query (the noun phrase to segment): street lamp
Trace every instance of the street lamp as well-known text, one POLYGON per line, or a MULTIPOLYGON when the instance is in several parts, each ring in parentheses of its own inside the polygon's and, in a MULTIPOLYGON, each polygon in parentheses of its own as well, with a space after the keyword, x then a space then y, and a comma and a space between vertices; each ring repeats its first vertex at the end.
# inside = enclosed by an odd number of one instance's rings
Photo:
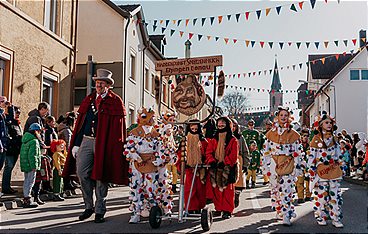
MULTIPOLYGON (((332 85, 331 83, 329 84, 328 85, 334 88, 334 110, 335 120, 337 119, 336 106, 336 98, 335 85, 332 85)), ((298 80, 299 83, 312 84, 320 85, 322 86, 326 84, 323 83, 316 82, 303 80, 298 80)), ((321 91, 327 96, 329 104, 329 115, 330 113, 330 98, 328 94, 322 89, 321 91)))

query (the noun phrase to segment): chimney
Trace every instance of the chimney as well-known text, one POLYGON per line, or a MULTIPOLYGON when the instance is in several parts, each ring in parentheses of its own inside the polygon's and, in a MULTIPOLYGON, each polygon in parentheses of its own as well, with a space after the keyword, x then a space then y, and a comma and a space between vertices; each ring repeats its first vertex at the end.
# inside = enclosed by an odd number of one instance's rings
POLYGON ((367 45, 366 30, 360 30, 359 35, 359 40, 360 38, 359 43, 360 41, 359 45, 360 47, 361 48, 367 45))

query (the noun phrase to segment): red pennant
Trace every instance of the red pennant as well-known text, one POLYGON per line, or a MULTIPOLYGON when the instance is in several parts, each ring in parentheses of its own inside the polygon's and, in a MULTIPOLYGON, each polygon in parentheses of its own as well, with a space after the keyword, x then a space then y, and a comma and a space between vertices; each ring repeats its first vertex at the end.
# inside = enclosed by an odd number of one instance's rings
POLYGON ((256 74, 256 72, 253 72, 253 76, 257 75, 256 74))
POLYGON ((219 24, 221 24, 223 17, 224 16, 218 16, 218 20, 219 24))
POLYGON ((300 2, 299 1, 299 6, 302 11, 302 9, 304 1, 300 2))
POLYGON ((339 58, 339 54, 336 54, 335 57, 337 61, 339 58))
POLYGON ((183 31, 179 31, 181 38, 183 36, 184 32, 183 31))
POLYGON ((344 52, 343 55, 344 57, 346 54, 346 52, 344 52))
POLYGON ((246 12, 245 15, 246 16, 246 20, 250 19, 249 18, 249 16, 250 12, 246 12))
POLYGON ((355 47, 357 40, 358 39, 352 39, 352 41, 355 47))
POLYGON ((233 39, 234 45, 237 41, 237 39, 233 39))
POLYGON ((193 33, 189 33, 189 39, 191 39, 192 38, 194 34, 193 33))
POLYGON ((186 19, 186 27, 188 25, 189 21, 189 19, 186 19))
POLYGON ((288 42, 288 45, 291 46, 292 44, 292 42, 288 42))
POLYGON ((264 46, 264 43, 266 42, 260 41, 261 48, 265 47, 264 46))
POLYGON ((229 38, 224 38, 225 43, 228 44, 229 38))
POLYGON ((238 78, 240 78, 240 75, 242 74, 238 74, 238 78))

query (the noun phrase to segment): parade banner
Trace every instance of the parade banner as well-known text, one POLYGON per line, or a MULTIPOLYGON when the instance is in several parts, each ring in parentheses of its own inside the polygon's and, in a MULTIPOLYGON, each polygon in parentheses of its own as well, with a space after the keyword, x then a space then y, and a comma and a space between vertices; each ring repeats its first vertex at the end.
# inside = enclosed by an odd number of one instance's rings
POLYGON ((183 59, 167 60, 161 60, 156 62, 156 70, 161 71, 161 75, 170 76, 168 75, 191 74, 197 74, 209 72, 213 72, 216 66, 222 66, 222 56, 221 55, 217 56, 200 57, 183 59))

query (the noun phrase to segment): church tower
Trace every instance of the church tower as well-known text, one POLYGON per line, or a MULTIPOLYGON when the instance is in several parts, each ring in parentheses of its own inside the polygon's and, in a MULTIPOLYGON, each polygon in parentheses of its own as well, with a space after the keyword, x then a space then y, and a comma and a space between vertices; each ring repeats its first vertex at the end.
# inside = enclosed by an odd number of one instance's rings
POLYGON ((277 61, 275 58, 275 64, 273 74, 273 78, 269 95, 270 95, 270 107, 269 109, 271 113, 273 113, 277 110, 278 106, 282 106, 283 104, 283 94, 281 91, 281 84, 280 80, 278 67, 277 65, 277 61))

